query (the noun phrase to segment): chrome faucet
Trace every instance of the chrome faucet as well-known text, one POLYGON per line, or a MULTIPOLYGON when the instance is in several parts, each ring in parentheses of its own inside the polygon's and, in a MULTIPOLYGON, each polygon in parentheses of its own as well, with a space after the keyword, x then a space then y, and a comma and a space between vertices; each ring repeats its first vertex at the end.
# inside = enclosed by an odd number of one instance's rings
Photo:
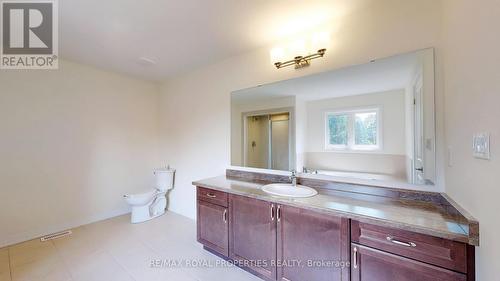
POLYGON ((291 170, 291 176, 289 177, 292 185, 295 186, 297 185, 297 174, 296 170, 291 170))

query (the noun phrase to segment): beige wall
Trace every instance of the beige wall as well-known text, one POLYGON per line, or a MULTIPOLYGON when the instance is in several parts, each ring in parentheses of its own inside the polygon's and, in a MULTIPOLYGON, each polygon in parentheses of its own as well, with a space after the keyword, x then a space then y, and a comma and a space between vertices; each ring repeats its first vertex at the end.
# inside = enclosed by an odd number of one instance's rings
MULTIPOLYGON (((169 79, 162 86, 162 151, 161 158, 170 160, 171 164, 177 168, 176 187, 172 193, 171 210, 195 219, 195 190, 190 183, 194 180, 222 174, 230 164, 230 93, 235 90, 253 87, 257 85, 311 74, 369 61, 373 58, 379 58, 438 45, 441 34, 441 2, 433 0, 410 1, 388 0, 366 1, 367 5, 345 16, 331 33, 333 47, 328 50, 325 58, 312 61, 312 67, 298 70, 288 68, 277 70, 269 61, 269 46, 169 79)), ((437 93, 438 108, 442 107, 442 97, 437 93)), ((438 115, 438 129, 442 129, 442 120, 438 115)), ((442 178, 439 185, 435 190, 442 190, 442 178)), ((443 137, 438 134, 438 141, 443 137)))
POLYGON ((151 170, 157 165, 158 125, 158 89, 155 84, 113 74, 63 60, 58 71, 0 71, 0 206, 0 246, 14 243, 127 212, 129 208, 122 198, 123 194, 135 192, 148 188, 152 182, 151 170))
POLYGON ((500 25, 500 3, 496 0, 471 1, 467 0, 450 0, 445 2, 444 33, 444 73, 446 108, 446 141, 452 152, 450 165, 446 166, 446 192, 480 221, 480 246, 477 250, 476 257, 477 281, 493 281, 500 280, 498 271, 500 263, 500 238, 499 208, 500 189, 498 178, 500 170, 499 146, 500 134, 500 67, 500 37, 497 30, 500 25), (472 135, 478 132, 491 132, 491 161, 474 159, 471 150, 472 135))

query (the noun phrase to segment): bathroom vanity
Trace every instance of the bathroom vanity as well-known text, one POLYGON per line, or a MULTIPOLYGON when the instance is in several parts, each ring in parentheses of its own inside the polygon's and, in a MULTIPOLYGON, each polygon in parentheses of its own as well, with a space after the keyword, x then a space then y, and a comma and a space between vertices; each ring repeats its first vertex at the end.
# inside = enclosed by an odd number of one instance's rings
POLYGON ((441 170, 436 162, 435 92, 434 49, 428 48, 347 67, 231 92, 231 166, 261 173, 228 170, 225 176, 193 182, 197 186, 198 240, 207 250, 231 261, 265 280, 302 281, 354 280, 359 281, 446 281, 475 279, 474 252, 479 240, 478 222, 444 194, 435 192, 441 170), (303 171, 299 178, 278 175, 294 170, 303 171))
POLYGON ((274 182, 287 182, 289 177, 227 170, 227 175, 194 182, 197 190, 198 241, 209 251, 266 280, 315 281, 340 280, 374 280, 387 281, 434 280, 438 281, 474 280, 474 250, 478 243, 478 222, 443 194, 346 184, 314 179, 298 178, 299 183, 319 190, 319 195, 307 198, 291 198, 271 196, 260 189, 263 185, 274 182))

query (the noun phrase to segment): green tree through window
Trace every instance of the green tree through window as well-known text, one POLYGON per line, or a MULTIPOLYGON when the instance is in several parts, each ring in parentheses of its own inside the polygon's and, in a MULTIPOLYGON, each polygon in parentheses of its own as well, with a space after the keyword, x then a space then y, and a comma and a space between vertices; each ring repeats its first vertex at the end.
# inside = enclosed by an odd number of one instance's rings
POLYGON ((328 120, 329 132, 329 143, 332 145, 347 145, 348 139, 347 131, 348 123, 348 116, 346 115, 331 115, 328 120))
POLYGON ((326 149, 351 150, 375 150, 380 148, 379 139, 380 141, 379 114, 379 109, 366 109, 341 112, 328 113, 326 116, 326 136, 325 134, 326 149))

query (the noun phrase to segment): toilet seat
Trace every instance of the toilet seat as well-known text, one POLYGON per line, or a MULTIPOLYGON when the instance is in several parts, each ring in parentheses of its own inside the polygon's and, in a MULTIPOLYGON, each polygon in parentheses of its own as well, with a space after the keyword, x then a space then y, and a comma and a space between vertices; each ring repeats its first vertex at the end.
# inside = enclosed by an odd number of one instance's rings
POLYGON ((154 189, 143 193, 124 195, 124 197, 129 204, 132 205, 144 205, 154 200, 156 196, 163 193, 156 189, 154 189))

